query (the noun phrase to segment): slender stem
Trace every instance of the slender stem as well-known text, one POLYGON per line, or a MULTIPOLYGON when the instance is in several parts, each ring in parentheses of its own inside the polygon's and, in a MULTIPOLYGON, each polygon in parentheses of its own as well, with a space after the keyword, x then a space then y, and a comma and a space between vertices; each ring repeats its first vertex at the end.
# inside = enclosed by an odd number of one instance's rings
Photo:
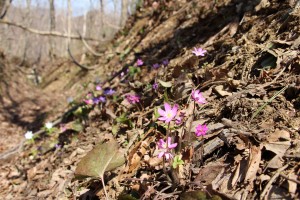
POLYGON ((110 200, 108 198, 108 195, 105 187, 104 178, 105 177, 101 176, 101 180, 103 188, 106 198, 106 200, 110 200))
MULTIPOLYGON (((166 137, 166 148, 168 151, 168 140, 170 129, 170 123, 169 121, 168 125, 166 137)), ((165 156, 163 156, 163 170, 167 177, 168 177, 168 172, 167 174, 166 165, 165 167, 166 163, 165 156)))

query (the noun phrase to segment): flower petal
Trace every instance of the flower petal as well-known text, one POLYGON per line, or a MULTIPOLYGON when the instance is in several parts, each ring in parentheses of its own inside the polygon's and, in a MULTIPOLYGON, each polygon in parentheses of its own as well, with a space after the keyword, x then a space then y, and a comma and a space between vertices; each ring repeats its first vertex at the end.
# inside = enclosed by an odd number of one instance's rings
POLYGON ((158 108, 158 112, 161 116, 165 116, 165 111, 160 108, 158 108))
POLYGON ((166 111, 171 110, 171 105, 167 103, 164 103, 165 111, 168 112, 166 111))

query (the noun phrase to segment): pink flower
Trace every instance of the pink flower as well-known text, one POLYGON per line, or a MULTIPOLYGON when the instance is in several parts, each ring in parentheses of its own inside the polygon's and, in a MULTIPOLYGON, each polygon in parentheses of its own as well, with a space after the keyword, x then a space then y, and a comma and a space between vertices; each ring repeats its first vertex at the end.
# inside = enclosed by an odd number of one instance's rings
POLYGON ((182 122, 182 117, 176 117, 175 122, 176 125, 180 125, 182 122))
POLYGON ((208 127, 204 124, 204 125, 199 124, 196 128, 195 134, 197 137, 206 135, 207 131, 208 131, 208 127))
POLYGON ((94 103, 92 99, 87 99, 83 100, 86 104, 91 105, 94 103))
POLYGON ((204 55, 207 51, 201 48, 196 48, 195 46, 194 51, 191 52, 193 53, 197 56, 204 56, 204 55))
POLYGON ((173 157, 173 156, 170 152, 170 150, 176 147, 177 145, 177 143, 173 143, 172 145, 171 141, 171 137, 168 137, 166 142, 162 139, 159 140, 158 144, 158 148, 162 150, 159 154, 158 157, 160 158, 164 156, 168 161, 168 159, 173 157))
POLYGON ((201 92, 199 91, 201 90, 193 90, 191 96, 192 94, 192 99, 198 103, 201 104, 205 104, 206 102, 206 101, 201 92))
POLYGON ((134 104, 139 102, 140 101, 140 97, 137 95, 132 95, 130 94, 126 96, 126 98, 130 104, 134 104))
POLYGON ((102 88, 99 84, 98 86, 97 84, 96 89, 98 91, 102 90, 102 88))
POLYGON ((163 110, 160 108, 158 109, 158 113, 159 113, 161 117, 157 118, 160 119, 158 120, 165 121, 165 123, 169 123, 171 121, 175 118, 177 114, 178 106, 176 103, 173 107, 173 109, 170 104, 166 103, 164 103, 164 106, 165 110, 163 110))
POLYGON ((142 66, 144 64, 142 60, 140 59, 139 58, 136 62, 137 66, 142 66))

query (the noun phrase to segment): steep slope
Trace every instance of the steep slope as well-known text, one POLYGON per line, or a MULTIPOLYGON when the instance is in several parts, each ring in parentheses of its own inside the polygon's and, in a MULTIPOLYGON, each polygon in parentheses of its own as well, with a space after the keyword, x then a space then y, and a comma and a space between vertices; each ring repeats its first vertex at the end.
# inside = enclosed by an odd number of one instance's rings
POLYGON ((23 152, 14 159, 14 164, 8 163, 1 167, 1 195, 6 199, 75 199, 104 199, 104 192, 100 181, 96 179, 74 180, 74 173, 77 165, 85 154, 101 141, 116 140, 126 152, 126 163, 116 171, 112 171, 105 176, 106 188, 111 199, 197 199, 195 195, 207 195, 210 200, 214 194, 214 199, 270 199, 274 198, 287 199, 299 198, 299 138, 300 109, 299 46, 299 1, 246 1, 240 0, 226 1, 181 1, 162 1, 158 4, 152 1, 145 1, 145 5, 128 22, 125 28, 121 31, 102 57, 92 61, 100 67, 85 74, 78 82, 72 77, 55 76, 61 81, 61 89, 67 84, 67 80, 74 79, 74 88, 85 83, 83 89, 74 89, 75 95, 85 91, 85 96, 78 95, 80 102, 75 112, 69 113, 64 122, 63 128, 25 145, 23 152), (172 169, 172 163, 166 166, 162 159, 158 157, 162 145, 157 145, 159 139, 165 139, 168 134, 177 145, 175 149, 177 154, 182 154, 183 166, 172 169), (168 125, 158 119, 158 108, 162 108, 165 101, 173 105, 177 104, 181 113, 179 120, 168 125), (200 89, 207 103, 196 105, 190 95, 193 89, 200 89), (206 124, 208 128, 207 135, 198 138, 194 137, 197 124, 206 124), (192 53, 195 47, 200 47, 208 51, 202 56, 197 56, 192 53), (106 97, 106 102, 94 101, 93 96, 106 97), (202 193, 190 193, 201 189, 202 193), (87 104, 81 104, 83 97, 87 104), (136 62, 140 58, 144 64, 136 62), (95 81, 99 75, 100 81, 95 81))

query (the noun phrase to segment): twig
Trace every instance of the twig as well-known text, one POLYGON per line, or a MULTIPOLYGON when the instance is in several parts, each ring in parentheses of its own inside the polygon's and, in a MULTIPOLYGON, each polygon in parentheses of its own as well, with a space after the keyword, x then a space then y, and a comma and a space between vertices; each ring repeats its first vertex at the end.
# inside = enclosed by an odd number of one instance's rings
POLYGON ((290 181, 294 182, 298 184, 300 184, 300 181, 290 178, 289 177, 285 175, 280 173, 280 177, 281 176, 286 179, 290 181))
POLYGON ((263 191, 260 196, 260 200, 262 200, 264 197, 269 191, 272 184, 277 178, 283 170, 285 170, 288 166, 288 164, 286 164, 286 165, 278 169, 274 175, 269 181, 265 187, 263 191))

